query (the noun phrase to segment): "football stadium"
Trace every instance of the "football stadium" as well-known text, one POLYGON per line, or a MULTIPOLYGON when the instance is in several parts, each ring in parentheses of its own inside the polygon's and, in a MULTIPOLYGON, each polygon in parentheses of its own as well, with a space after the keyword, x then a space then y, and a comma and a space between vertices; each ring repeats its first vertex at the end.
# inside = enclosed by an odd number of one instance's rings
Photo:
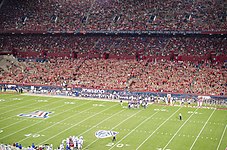
POLYGON ((0 150, 227 150, 227 0, 100 0, 0 0, 0 150))

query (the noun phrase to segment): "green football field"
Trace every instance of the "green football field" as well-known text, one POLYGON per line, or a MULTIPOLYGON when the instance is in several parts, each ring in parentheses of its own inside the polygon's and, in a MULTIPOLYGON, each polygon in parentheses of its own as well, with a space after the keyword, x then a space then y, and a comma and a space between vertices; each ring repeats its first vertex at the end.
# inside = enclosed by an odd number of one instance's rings
POLYGON ((223 110, 198 108, 157 105, 149 105, 147 109, 140 108, 138 109, 127 109, 127 103, 123 103, 123 108, 118 102, 90 100, 50 97, 32 96, 13 94, 4 94, 0 93, 0 143, 9 144, 17 142, 22 144, 25 148, 33 143, 37 145, 46 144, 53 144, 55 149, 59 146, 61 141, 71 136, 83 136, 84 140, 83 149, 88 150, 116 150, 120 149, 125 150, 200 150, 226 150, 227 146, 227 110, 223 110), (116 137, 116 141, 112 142, 112 137, 104 138, 96 138, 95 133, 100 130, 114 131, 119 132, 116 137), (40 118, 31 118, 25 116, 37 111, 42 112, 51 112, 46 119, 40 118), (183 114, 183 120, 179 120, 179 113, 183 114))

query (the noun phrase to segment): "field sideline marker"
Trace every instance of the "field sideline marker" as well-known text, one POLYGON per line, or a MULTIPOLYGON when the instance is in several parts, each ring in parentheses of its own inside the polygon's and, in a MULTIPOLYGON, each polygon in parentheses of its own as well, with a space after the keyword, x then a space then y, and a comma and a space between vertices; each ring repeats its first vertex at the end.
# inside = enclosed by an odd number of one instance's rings
POLYGON ((218 145, 217 150, 219 150, 219 148, 221 144, 221 142, 224 136, 227 126, 227 124, 225 127, 222 135, 218 145))
MULTIPOLYGON (((63 122, 68 119, 72 117, 71 115, 70 117, 68 117, 64 119, 57 123, 47 127, 47 128, 44 129, 37 132, 38 133, 39 133, 48 129, 56 125, 61 123, 62 122, 63 122)), ((56 115, 57 116, 58 115, 66 112, 76 108, 89 103, 91 102, 86 102, 88 103, 85 103, 76 107, 74 107, 66 111, 64 111, 56 115)), ((21 142, 27 139, 28 137, 25 138, 17 142, 21 142)), ((79 114, 90 109, 93 109, 91 108, 84 110, 79 113, 79 114)), ((45 120, 43 120, 41 121, 39 122, 34 124, 34 125, 42 122, 43 121, 45 120)))
POLYGON ((117 115, 122 112, 126 110, 122 110, 120 111, 115 114, 114 114, 103 120, 97 124, 91 127, 90 128, 79 135, 80 136, 94 128, 101 124, 107 120, 111 119, 113 116, 117 115))
POLYGON ((167 119, 155 129, 152 133, 153 134, 151 134, 135 149, 138 150, 151 136, 163 125, 174 115, 183 107, 181 107, 176 111, 169 117, 167 118, 169 119, 167 119))
MULTIPOLYGON (((0 121, 1 122, 8 119, 15 117, 16 116, 9 116, 11 117, 7 117, 1 120, 0 121)), ((17 108, 21 108, 26 107, 31 105, 25 105, 27 106, 19 107, 17 108)), ((50 105, 54 103, 59 102, 57 101, 50 104, 44 106, 46 106, 50 105)), ((35 108, 31 108, 31 111, 35 110, 33 109, 35 108)), ((53 99, 54 98, 50 98, 49 100, 53 99)), ((32 105, 36 104, 37 103, 33 103, 32 105)), ((16 110, 18 109, 13 109, 13 111, 16 110)), ((9 110, 7 113, 10 112, 9 110)), ((28 111, 27 109, 26 111, 28 111)), ((41 106, 41 108, 42 108, 42 107, 41 106)), ((29 108, 29 110, 30 110, 30 109, 29 108)), ((11 109, 11 111, 12 111, 12 110, 11 109)), ((1 115, 1 114, 0 113, 0 115, 1 115)))
MULTIPOLYGON (((99 114, 119 104, 116 104, 112 106, 107 108, 108 109, 105 109, 101 111, 100 112, 88 117, 88 118, 85 119, 75 124, 75 125, 68 128, 64 130, 63 130, 60 132, 49 138, 44 141, 41 142, 44 143, 51 139, 53 139, 55 137, 68 130, 75 126, 76 126, 81 123, 99 114)), ((39 131, 39 133, 43 131, 44 131, 50 127, 47 128, 43 130, 39 131)), ((84 110, 86 111, 94 107, 91 107, 91 108, 84 110)), ((65 120, 65 119, 61 121, 60 122, 66 121, 65 120)), ((67 118, 67 119, 72 117, 73 116, 67 118)), ((37 144, 39 145, 42 143, 37 144)), ((83 112, 82 110, 81 114, 83 112)), ((103 103, 105 103, 104 101, 103 103)))
MULTIPOLYGON (((163 150, 165 149, 174 138, 178 133, 181 129, 188 121, 194 114, 194 113, 192 113, 189 118, 185 121, 177 131, 172 137, 169 141, 164 147, 163 150)), ((198 108, 194 111, 195 112, 199 109, 198 108)), ((184 134, 184 136, 185 136, 185 135, 184 134)))
MULTIPOLYGON (((13 125, 24 121, 29 119, 31 118, 25 118, 20 121, 18 121, 14 123, 9 125, 2 128, 3 129, 7 128, 13 125)), ((50 103, 44 106, 40 107, 40 108, 48 106, 53 104, 54 103, 60 102, 58 101, 54 101, 53 103, 50 103)), ((9 117, 8 117, 3 120, 9 119, 15 117, 13 116, 9 117)), ((53 108, 54 109, 60 108, 58 107, 60 106, 53 108)), ((49 100, 52 99, 51 97, 49 100)), ((61 105, 60 107, 62 107, 61 105)), ((63 98, 63 100, 64 100, 64 99, 63 98)))
POLYGON ((192 149, 194 146, 200 135, 204 129, 206 125, 212 116, 215 111, 215 108, 212 113, 209 117, 204 125, 197 136, 195 140, 190 148, 190 150, 192 150, 192 149))
MULTIPOLYGON (((9 96, 7 95, 8 97, 6 99, 8 99, 8 98, 12 98, 15 97, 15 98, 18 98, 16 96, 18 96, 18 95, 11 95, 9 96)), ((7 101, 5 101, 4 103, 8 103, 8 102, 11 102, 11 100, 7 100, 7 101)), ((1 96, 4 96, 4 95, 1 95, 1 96)), ((5 99, 4 97, 3 99, 5 99)), ((14 106, 15 104, 13 104, 14 106)), ((8 106, 8 107, 10 107, 8 106)), ((1 92, 0 92, 1 93, 1 92)), ((5 95, 6 95, 6 94, 5 95)), ((1 98, 2 99, 2 98, 1 98)))
MULTIPOLYGON (((5 111, 5 112, 0 114, 1 115, 2 115, 15 110, 28 107, 29 106, 33 105, 37 103, 40 103, 38 102, 34 102, 36 103, 32 103, 28 105, 24 106, 18 107, 15 109, 10 109, 9 111, 5 111)), ((6 118, 6 119, 0 120, 0 122, 4 121, 5 120, 9 118, 6 118)), ((24 100, 26 101, 22 101, 25 102, 30 101, 28 100, 24 100)), ((39 98, 34 98, 36 99, 32 99, 35 100, 39 98)), ((10 105, 9 107, 10 107, 14 105, 10 105)), ((12 117, 8 117, 10 118, 14 117, 13 115, 12 117)), ((17 105, 17 103, 13 104, 16 105, 17 105)), ((54 98, 51 98, 48 100, 52 99, 54 98)))
MULTIPOLYGON (((36 123, 32 124, 31 125, 26 127, 19 130, 17 130, 17 131, 7 135, 8 136, 1 137, 0 139, 4 139, 4 138, 12 135, 19 132, 24 130, 35 125, 44 121, 44 119, 42 119, 42 120, 36 123)), ((20 142, 24 140, 24 139, 21 140, 17 142, 20 142)), ((62 112, 58 114, 57 115, 64 113, 62 112)), ((66 111, 72 110, 70 109, 66 111)), ((74 109, 76 108, 71 108, 74 109)), ((85 104, 87 104, 86 102, 85 104)), ((89 102, 88 101, 88 103, 89 103, 89 102)), ((62 106, 62 105, 61 104, 61 106, 62 106)), ((65 111, 64 110, 64 112, 65 112, 65 111)))
MULTIPOLYGON (((140 112, 141 112, 141 110, 136 113, 132 115, 126 119, 122 121, 112 128, 109 130, 112 130, 118 126, 126 121, 134 116, 140 112)), ((85 149, 97 141, 99 140, 97 139, 91 143, 84 148, 85 149)))

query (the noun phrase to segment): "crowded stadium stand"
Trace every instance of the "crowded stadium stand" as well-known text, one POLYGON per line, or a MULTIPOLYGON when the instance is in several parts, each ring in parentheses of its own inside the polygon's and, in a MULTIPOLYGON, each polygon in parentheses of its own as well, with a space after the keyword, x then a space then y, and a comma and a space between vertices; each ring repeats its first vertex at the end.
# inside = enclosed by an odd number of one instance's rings
POLYGON ((26 0, 22 1, 18 0, 3 0, 3 5, 0 10, 1 18, 0 17, 1 22, 0 29, 6 31, 53 31, 65 31, 65 32, 78 30, 83 31, 95 31, 93 30, 115 31, 124 30, 128 31, 141 30, 139 31, 153 30, 157 31, 164 30, 171 30, 204 31, 226 31, 227 26, 226 19, 226 9, 227 5, 225 0, 209 0, 205 1, 201 0, 185 0, 181 1, 177 0, 147 0, 143 1, 127 0, 89 0, 77 1, 71 0, 67 1, 63 0, 26 0))
POLYGON ((201 94, 216 95, 226 95, 226 78, 227 40, 226 36, 227 28, 227 20, 226 13, 227 2, 223 0, 211 0, 207 1, 197 0, 185 0, 181 1, 173 0, 161 1, 151 0, 140 1, 128 0, 98 0, 93 1, 89 0, 80 1, 68 0, 70 1, 58 0, 27 0, 23 1, 17 0, 2 0, 0 6, 1 21, 0 28, 0 46, 1 62, 0 73, 1 83, 30 84, 56 86, 60 86, 65 82, 70 87, 82 87, 100 89, 111 89, 137 91, 168 92, 201 94))
MULTIPOLYGON (((127 93, 129 98, 136 91, 137 96, 158 95, 177 94, 177 98, 194 95, 213 96, 222 104, 226 104, 227 88, 227 0, 222 0, 107 0, 0 0, 0 93, 3 86, 6 92, 7 85, 12 85, 19 88, 34 92, 36 87, 42 89, 47 89, 54 92, 60 89, 73 93, 75 88, 75 96, 87 97, 99 94, 107 93, 105 98, 114 99, 110 96, 119 96, 117 92, 127 93)), ((0 144, 0 149, 20 149, 16 145, 0 144)), ((44 149, 51 150, 52 146, 48 146, 35 149, 44 149)), ((28 150, 33 150, 29 145, 28 150)))

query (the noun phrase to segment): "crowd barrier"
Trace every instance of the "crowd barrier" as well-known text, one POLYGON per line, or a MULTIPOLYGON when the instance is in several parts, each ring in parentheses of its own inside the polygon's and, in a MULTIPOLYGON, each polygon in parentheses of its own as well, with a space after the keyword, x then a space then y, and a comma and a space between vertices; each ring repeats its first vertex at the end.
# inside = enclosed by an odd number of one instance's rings
POLYGON ((42 94, 53 95, 64 96, 79 97, 94 98, 103 99, 107 99, 114 100, 112 99, 120 100, 124 100, 128 101, 133 99, 136 100, 140 99, 143 100, 148 100, 151 102, 157 100, 161 100, 165 101, 167 97, 170 93, 173 100, 174 101, 185 100, 185 102, 190 99, 191 100, 195 102, 197 102, 201 96, 205 100, 216 101, 214 102, 219 104, 226 105, 227 105, 227 96, 204 95, 191 94, 177 93, 153 92, 135 92, 124 90, 109 90, 99 89, 77 88, 72 88, 52 86, 34 85, 23 85, 9 84, 5 84, 1 83, 0 86, 2 91, 6 90, 13 90, 20 91, 17 89, 23 89, 24 92, 28 92, 36 94, 42 94))
POLYGON ((110 30, 87 30, 89 31, 84 30, 66 31, 67 30, 57 31, 48 31, 46 30, 40 31, 22 30, 24 31, 16 30, 2 30, 0 33, 11 34, 73 34, 77 35, 92 34, 98 34, 113 35, 117 35, 121 34, 128 35, 150 35, 223 35, 227 34, 227 31, 191 31, 183 30, 179 31, 175 30, 157 30, 159 31, 153 30, 144 30, 146 31, 140 30, 135 30, 131 31, 125 30, 118 31, 110 30))
MULTIPOLYGON (((227 56, 225 55, 221 56, 223 55, 216 56, 214 55, 196 56, 180 55, 174 56, 168 55, 170 56, 143 56, 139 59, 154 61, 155 60, 166 60, 183 61, 198 62, 198 60, 201 61, 208 61, 212 60, 214 62, 224 62, 227 60, 227 56)), ((87 58, 88 56, 88 54, 76 54, 68 52, 64 52, 66 53, 46 53, 45 57, 46 59, 51 58, 55 58, 59 57, 64 58, 76 58, 78 59, 83 58, 87 58)), ((44 56, 42 52, 17 52, 17 55, 21 58, 37 58, 38 55, 40 58, 44 58, 44 56)), ((111 59, 137 59, 136 56, 126 55, 119 55, 109 54, 108 58, 111 59)), ((89 57, 90 59, 95 58, 106 58, 104 55, 106 54, 91 54, 93 55, 89 55, 89 57)))

